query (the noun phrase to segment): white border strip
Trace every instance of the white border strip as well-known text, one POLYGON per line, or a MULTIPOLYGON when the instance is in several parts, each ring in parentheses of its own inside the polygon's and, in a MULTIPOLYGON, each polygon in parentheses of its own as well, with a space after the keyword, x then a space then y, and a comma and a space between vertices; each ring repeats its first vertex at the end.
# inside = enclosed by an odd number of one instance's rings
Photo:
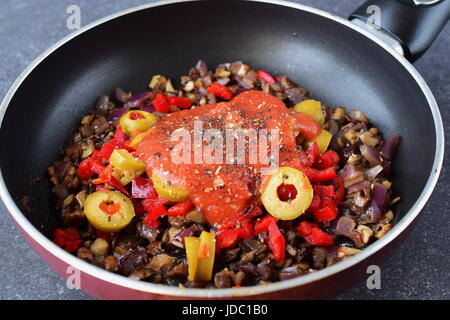
MULTIPOLYGON (((406 69, 419 85, 428 101, 436 129, 436 146, 435 159, 430 176, 423 191, 408 213, 397 223, 391 231, 364 250, 358 255, 316 272, 292 279, 259 286, 225 289, 183 289, 134 280, 115 274, 94 266, 64 251, 47 238, 28 221, 9 194, 0 170, 0 195, 13 218, 32 238, 52 254, 61 259, 66 263, 97 278, 128 288, 145 292, 171 296, 221 298, 240 296, 256 295, 301 286, 333 275, 361 262, 384 247, 409 226, 420 212, 428 200, 437 182, 443 161, 444 151, 444 133, 442 121, 439 109, 431 91, 416 69, 404 58, 375 36, 363 29, 354 25, 345 19, 318 9, 299 4, 275 0, 246 0, 248 1, 272 4, 293 8, 311 13, 339 23, 365 36, 382 47, 388 52, 406 69)), ((111 20, 133 12, 164 5, 169 5, 184 2, 194 2, 198 0, 172 0, 143 5, 122 11, 103 18, 86 26, 80 30, 69 35, 59 41, 44 52, 27 67, 13 84, 3 100, 0 109, 0 126, 7 108, 13 96, 24 80, 42 61, 61 46, 83 33, 93 28, 111 20)))

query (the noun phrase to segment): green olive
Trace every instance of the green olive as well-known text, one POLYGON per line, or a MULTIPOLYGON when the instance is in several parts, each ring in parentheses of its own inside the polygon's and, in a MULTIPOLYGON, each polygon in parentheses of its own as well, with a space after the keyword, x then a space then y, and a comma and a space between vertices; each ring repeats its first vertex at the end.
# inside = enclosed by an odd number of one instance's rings
POLYGON ((135 215, 134 207, 130 199, 121 193, 119 192, 107 190, 101 190, 103 191, 98 191, 91 194, 86 198, 84 205, 84 211, 89 222, 95 229, 106 232, 115 232, 119 231, 127 226, 135 215))
POLYGON ((112 153, 110 157, 109 161, 114 167, 119 169, 123 171, 144 171, 147 167, 146 163, 141 160, 136 158, 130 153, 124 149, 115 149, 112 153))
POLYGON ((315 120, 322 126, 324 125, 325 121, 325 116, 323 112, 321 107, 321 103, 318 101, 310 99, 309 99, 299 103, 293 107, 293 111, 300 112, 306 114, 310 116, 315 120))
POLYGON ((152 181, 154 185, 155 189, 160 197, 166 200, 171 201, 178 202, 186 200, 189 196, 189 193, 181 188, 173 185, 169 183, 162 181, 154 172, 151 177, 152 181))
POLYGON ((154 125, 159 121, 159 117, 151 113, 145 111, 137 110, 132 110, 123 115, 120 119, 120 124, 124 133, 131 137, 135 132, 143 132, 147 130, 154 125))
POLYGON ((274 217, 281 220, 291 220, 296 218, 303 214, 309 207, 312 201, 313 195, 313 189, 307 177, 299 170, 287 167, 280 167, 269 179, 266 184, 261 196, 261 201, 268 212, 274 217), (294 186, 296 190, 295 198, 286 201, 280 200, 278 188, 284 184, 294 186))

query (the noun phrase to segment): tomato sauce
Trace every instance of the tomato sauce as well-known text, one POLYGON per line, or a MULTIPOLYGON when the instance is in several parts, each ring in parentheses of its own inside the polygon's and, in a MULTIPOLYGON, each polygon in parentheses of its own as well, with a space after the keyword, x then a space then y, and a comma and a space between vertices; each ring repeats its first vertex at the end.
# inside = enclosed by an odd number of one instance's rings
MULTIPOLYGON (((226 137, 227 129, 243 130, 261 132, 277 129, 279 133, 279 165, 300 166, 307 161, 305 153, 297 148, 297 140, 299 135, 307 139, 314 139, 321 131, 319 124, 307 115, 297 113, 287 108, 282 101, 261 91, 247 91, 239 95, 229 102, 224 102, 202 106, 169 114, 149 130, 137 148, 136 154, 147 163, 147 172, 150 177, 154 173, 169 184, 189 192, 189 197, 196 207, 201 209, 205 218, 211 225, 218 224, 230 219, 237 219, 248 212, 253 206, 258 204, 259 195, 266 176, 261 174, 261 169, 269 167, 263 160, 252 163, 248 160, 250 149, 245 143, 245 164, 226 160, 226 137), (223 159, 222 163, 207 163, 200 153, 203 163, 198 163, 199 154, 195 155, 200 146, 203 151, 212 145, 211 141, 201 140, 199 145, 194 148, 195 121, 202 121, 202 129, 217 129, 223 135, 223 157, 213 157, 223 159), (192 148, 188 163, 177 163, 173 161, 173 150, 189 151, 188 144, 192 148), (172 133, 182 131, 191 135, 191 140, 180 149, 179 145, 181 140, 172 141, 172 133)), ((267 156, 271 151, 269 145, 267 156)))

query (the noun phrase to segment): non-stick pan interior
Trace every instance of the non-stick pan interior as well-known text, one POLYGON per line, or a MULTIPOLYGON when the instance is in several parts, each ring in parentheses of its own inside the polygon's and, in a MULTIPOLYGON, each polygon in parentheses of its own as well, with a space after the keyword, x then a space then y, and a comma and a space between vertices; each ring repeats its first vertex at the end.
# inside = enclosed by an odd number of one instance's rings
POLYGON ((364 111, 385 135, 398 131, 402 138, 393 169, 394 191, 403 198, 396 208, 399 215, 404 215, 417 199, 426 183, 434 160, 436 138, 433 120, 426 98, 412 77, 401 64, 381 47, 357 32, 336 22, 312 13, 279 5, 252 2, 230 1, 209 1, 172 4, 134 12, 99 25, 71 40, 55 51, 34 69, 18 89, 5 114, 0 133, 1 154, 0 163, 3 176, 10 193, 20 207, 19 198, 30 195, 32 212, 26 214, 33 224, 48 235, 59 221, 51 195, 46 170, 47 166, 59 157, 81 118, 93 105, 98 95, 110 93, 113 88, 121 87, 134 92, 146 90, 146 85, 153 74, 164 74, 176 79, 183 74, 202 57, 211 68, 222 62, 241 60, 277 75, 287 75, 312 92, 313 97, 335 107, 340 106, 364 111))

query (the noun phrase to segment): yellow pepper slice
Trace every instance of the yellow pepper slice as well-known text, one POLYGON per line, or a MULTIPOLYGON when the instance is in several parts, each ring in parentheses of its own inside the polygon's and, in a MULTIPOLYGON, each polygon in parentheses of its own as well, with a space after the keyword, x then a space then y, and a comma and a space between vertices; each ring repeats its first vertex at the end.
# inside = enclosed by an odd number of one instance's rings
POLYGON ((147 130, 154 125, 159 121, 159 117, 151 113, 145 111, 137 110, 131 110, 122 116, 119 121, 121 126, 124 133, 130 136, 138 130, 142 132, 147 130))
POLYGON ((188 265, 188 274, 189 272, 188 279, 190 281, 195 281, 196 272, 198 263, 198 252, 200 244, 200 239, 196 237, 185 237, 184 239, 185 243, 185 247, 188 265))
POLYGON ((281 220, 291 220, 296 218, 303 214, 308 209, 311 204, 313 196, 313 189, 306 175, 297 169, 286 167, 280 167, 269 179, 261 195, 261 201, 268 212, 274 217, 281 220), (291 185, 296 189, 297 193, 293 199, 286 201, 281 200, 278 195, 278 189, 282 184, 291 185))
POLYGON ((325 116, 322 110, 321 106, 321 102, 311 99, 300 102, 292 108, 294 111, 303 113, 307 114, 313 118, 315 120, 322 126, 324 125, 325 121, 325 116))
POLYGON ((195 237, 185 237, 185 246, 188 264, 188 280, 193 281, 211 281, 215 255, 215 236, 211 233, 203 231, 199 238, 195 237))
POLYGON ((135 215, 134 207, 130 199, 121 193, 119 192, 107 190, 101 190, 103 191, 98 191, 91 194, 85 199, 84 206, 84 211, 89 222, 95 229, 106 232, 116 232, 126 227, 135 215))
POLYGON ((136 158, 130 153, 124 149, 115 149, 112 153, 110 157, 109 161, 114 167, 119 169, 123 171, 145 171, 147 166, 146 163, 136 158))
POLYGON ((186 200, 189 196, 189 193, 181 188, 173 185, 169 185, 169 184, 163 181, 154 173, 153 173, 151 177, 151 179, 154 185, 155 189, 160 197, 166 200, 171 201, 178 202, 186 200))
POLYGON ((320 153, 324 153, 327 150, 330 143, 333 135, 329 131, 325 130, 322 130, 318 137, 317 137, 313 140, 305 142, 305 149, 309 148, 314 142, 317 142, 320 153))

